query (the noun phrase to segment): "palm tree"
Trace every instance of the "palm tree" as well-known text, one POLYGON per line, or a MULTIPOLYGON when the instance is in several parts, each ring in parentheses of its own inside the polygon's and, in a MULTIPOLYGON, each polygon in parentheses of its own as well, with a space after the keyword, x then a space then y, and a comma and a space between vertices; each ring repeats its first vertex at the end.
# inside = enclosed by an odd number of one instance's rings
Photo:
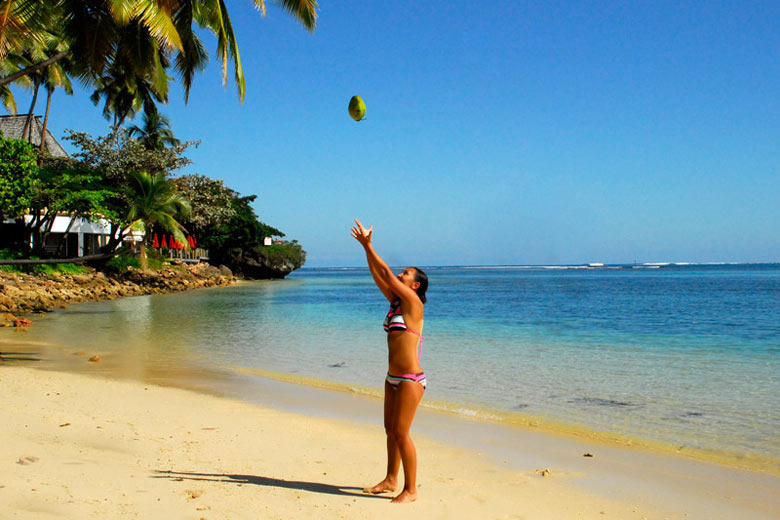
POLYGON ((47 67, 44 79, 43 85, 47 93, 46 107, 44 119, 42 127, 40 142, 40 156, 39 163, 43 158, 43 154, 45 147, 45 139, 50 111, 51 105, 51 98, 56 88, 62 87, 67 95, 72 95, 73 91, 72 84, 68 75, 68 70, 71 64, 69 60, 62 60, 47 67))
MULTIPOLYGON (((18 78, 16 83, 20 86, 33 92, 31 103, 22 133, 22 138, 32 141, 33 133, 32 122, 40 88, 44 87, 47 92, 47 110, 44 122, 44 135, 50 108, 51 96, 57 87, 63 87, 68 94, 72 94, 72 87, 68 74, 70 66, 69 60, 65 59, 36 70, 32 74, 18 78)), ((51 35, 48 35, 30 43, 22 53, 11 52, 6 54, 5 58, 0 64, 0 71, 7 72, 17 70, 30 64, 46 60, 50 56, 58 53, 68 46, 51 35)), ((11 92, 7 85, 0 87, 0 96, 9 111, 15 113, 16 105, 11 92)))
POLYGON ((156 102, 167 103, 167 81, 164 86, 164 90, 160 92, 148 75, 137 75, 128 70, 113 66, 108 73, 95 80, 96 88, 90 98, 96 106, 104 97, 103 115, 108 120, 113 119, 113 126, 121 126, 127 118, 132 118, 142 109, 148 114, 157 112, 156 102))
POLYGON ((132 137, 137 135, 140 142, 149 150, 159 150, 168 146, 175 146, 180 144, 179 140, 175 138, 170 126, 170 121, 164 115, 157 113, 153 113, 149 114, 145 113, 143 117, 143 127, 139 127, 135 125, 128 128, 129 134, 132 137))
MULTIPOLYGON (((19 29, 10 30, 10 24, 2 22, 3 7, 10 13, 22 12, 21 5, 29 6, 33 4, 45 4, 49 6, 44 27, 54 33, 69 44, 69 49, 41 62, 0 78, 0 87, 35 71, 51 60, 56 61, 70 54, 81 67, 80 74, 86 78, 97 78, 104 74, 110 63, 116 47, 117 38, 122 28, 134 23, 141 25, 166 51, 177 50, 176 66, 184 85, 186 102, 195 72, 204 68, 207 55, 193 28, 193 24, 206 28, 217 36, 217 55, 222 64, 224 85, 227 81, 228 60, 232 60, 240 101, 244 99, 245 83, 236 39, 224 0, 53 0, 46 2, 31 0, 0 0, 0 43, 11 40, 11 36, 19 34, 9 46, 19 48, 36 35, 37 25, 18 24, 19 29)), ((301 22, 310 32, 316 27, 317 0, 278 0, 282 7, 301 22)), ((253 0, 254 5, 265 15, 265 0, 253 0)), ((26 16, 21 22, 29 22, 31 16, 26 16)))
POLYGON ((175 184, 165 178, 164 174, 151 175, 146 172, 138 172, 130 174, 129 198, 130 206, 127 219, 131 226, 142 222, 146 234, 141 244, 141 250, 139 258, 142 268, 147 268, 146 243, 150 240, 151 232, 155 225, 172 234, 181 243, 186 245, 185 229, 178 219, 187 217, 191 211, 191 207, 189 203, 181 194, 177 193, 175 184))
POLYGON ((135 22, 122 27, 118 32, 116 46, 111 55, 111 62, 107 70, 95 79, 95 89, 91 97, 93 103, 98 104, 104 98, 103 114, 108 120, 113 116, 115 126, 120 125, 128 118, 132 118, 142 108, 148 115, 157 111, 156 102, 168 103, 168 75, 166 71, 170 64, 167 53, 146 27, 139 23, 135 22))

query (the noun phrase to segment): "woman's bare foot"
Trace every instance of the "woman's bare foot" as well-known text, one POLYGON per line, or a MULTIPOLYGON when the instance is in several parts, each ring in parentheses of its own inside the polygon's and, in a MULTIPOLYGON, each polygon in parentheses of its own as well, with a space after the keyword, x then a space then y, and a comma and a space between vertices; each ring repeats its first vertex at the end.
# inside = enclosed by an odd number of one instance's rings
POLYGON ((376 494, 393 492, 396 490, 397 482, 395 479, 386 478, 376 485, 370 488, 364 488, 363 491, 365 493, 372 494, 376 494))
POLYGON ((417 500, 417 493, 409 490, 403 490, 399 495, 392 499, 391 503, 404 503, 413 502, 417 500))

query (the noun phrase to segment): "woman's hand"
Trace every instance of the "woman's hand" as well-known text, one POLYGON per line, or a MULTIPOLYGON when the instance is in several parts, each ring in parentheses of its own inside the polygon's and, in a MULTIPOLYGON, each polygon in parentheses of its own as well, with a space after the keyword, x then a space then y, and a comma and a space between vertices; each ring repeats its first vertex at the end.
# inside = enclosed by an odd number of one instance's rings
POLYGON ((373 227, 373 225, 366 230, 362 224, 358 219, 355 219, 356 226, 353 226, 351 233, 352 236, 365 247, 370 244, 373 227))

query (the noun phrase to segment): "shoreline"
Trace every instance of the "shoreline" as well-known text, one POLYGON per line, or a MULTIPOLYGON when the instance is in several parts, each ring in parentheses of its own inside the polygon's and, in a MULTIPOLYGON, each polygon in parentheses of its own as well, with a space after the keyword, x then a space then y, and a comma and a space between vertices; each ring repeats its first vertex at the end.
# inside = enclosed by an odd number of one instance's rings
MULTIPOLYGON (((644 437, 641 431, 632 435, 614 433, 608 428, 601 430, 575 422, 567 422, 565 418, 552 418, 519 412, 470 405, 457 402, 433 401, 424 397, 422 406, 458 416, 493 422, 504 425, 534 431, 539 431, 569 438, 597 441, 609 446, 622 446, 633 449, 642 449, 754 471, 760 471, 780 476, 780 460, 768 455, 775 452, 772 447, 767 451, 730 449, 728 444, 711 445, 707 448, 696 447, 696 439, 678 437, 686 439, 677 444, 662 440, 653 440, 652 431, 644 437)), ((205 358, 200 360, 191 360, 201 369, 232 370, 320 388, 352 392, 375 397, 380 396, 381 388, 361 387, 352 383, 337 382, 240 366, 214 364, 205 358)), ((178 278, 170 278, 170 273, 164 271, 154 274, 172 287, 190 288, 178 278)), ((107 369, 107 363, 117 352, 103 351, 96 343, 86 348, 103 358, 103 369, 107 369)), ((27 332, 34 337, 36 330, 18 329, 10 336, 20 337, 16 332, 27 332)), ((124 357, 126 362, 133 362, 132 353, 122 356, 117 356, 113 363, 119 362, 118 357, 124 357)), ((143 276, 148 275, 132 269, 126 275, 143 276)), ((188 387, 201 392, 205 389, 201 386, 193 386, 191 380, 188 387)), ((78 352, 63 346, 63 352, 70 355, 78 352)), ((217 274, 215 268, 200 264, 198 269, 207 268, 217 274)), ((157 288, 156 293, 175 292, 157 288)), ((49 316, 56 319, 54 315, 67 316, 67 312, 49 316)), ((150 370, 139 365, 136 370, 150 370)), ((59 343, 62 337, 50 338, 59 343)), ((104 321, 102 327, 111 325, 104 321)), ((236 280, 229 280, 232 286, 236 280)), ((181 296, 167 296, 176 299, 181 296)), ((92 304, 97 305, 115 305, 111 304, 92 304)), ((97 298, 103 300, 112 298, 97 298)), ((182 354, 186 354, 182 347, 182 354)))
MULTIPOLYGON (((384 434, 378 419, 371 424, 313 414, 300 414, 223 397, 136 381, 120 381, 97 376, 6 365, 0 367, 0 416, 5 426, 0 433, 0 509, 27 519, 45 516, 152 517, 166 514, 175 518, 255 518, 260 510, 272 517, 307 518, 314 512, 325 518, 381 518, 399 513, 387 505, 388 497, 363 496, 359 488, 377 479, 384 466, 384 434)), ((423 410, 412 431, 420 456, 420 500, 404 510, 440 518, 507 518, 514 514, 529 518, 772 518, 780 503, 780 478, 636 450, 605 446, 531 431, 503 440, 499 426, 423 410), (472 436, 472 443, 454 443, 446 434, 456 423, 461 436, 472 436), (510 461, 495 447, 502 442, 511 443, 514 454, 510 461), (582 450, 592 450, 594 458, 583 458, 582 450)), ((360 398, 343 394, 349 415, 360 398)), ((373 411, 377 402, 363 398, 373 411)))
MULTIPOLYGON (((168 374, 163 370, 148 380, 135 374, 120 374, 122 368, 115 365, 127 360, 114 360, 111 355, 98 355, 100 368, 86 361, 94 353, 74 350, 58 344, 41 344, 0 340, 0 367, 4 345, 49 349, 49 355, 56 350, 61 357, 42 369, 59 372, 88 374, 100 371, 99 375, 108 379, 146 382, 258 404, 243 394, 245 388, 253 386, 251 381, 245 379, 242 384, 220 387, 233 374, 240 374, 249 378, 271 380, 285 384, 301 393, 323 391, 354 396, 360 399, 371 399, 381 406, 382 389, 329 380, 233 365, 215 365, 196 362, 193 366, 180 369, 177 374, 168 374), (204 371, 208 371, 209 379, 217 383, 204 383, 197 378, 204 371)), ((458 420, 484 422, 523 432, 530 432, 612 448, 651 454, 752 472, 776 477, 780 476, 780 461, 766 456, 751 456, 725 450, 715 450, 675 444, 599 430, 576 424, 558 421, 541 416, 486 408, 479 408, 457 403, 431 400, 424 397, 419 409, 450 416, 458 420)), ((275 397, 261 404, 277 408, 275 397)), ((287 406, 287 411, 300 412, 301 407, 287 406)), ((349 419, 348 415, 342 415, 336 410, 336 415, 349 419)))
MULTIPOLYGON (((780 460, 764 456, 750 456, 725 450, 714 450, 675 444, 599 430, 576 424, 553 420, 541 415, 534 415, 488 408, 480 408, 451 402, 423 399, 420 404, 420 408, 464 419, 490 422, 507 427, 530 431, 628 449, 643 450, 663 455, 719 465, 726 467, 780 476, 780 460)), ((338 392, 348 393, 382 400, 382 389, 276 372, 239 366, 227 366, 223 368, 292 384, 338 392)))

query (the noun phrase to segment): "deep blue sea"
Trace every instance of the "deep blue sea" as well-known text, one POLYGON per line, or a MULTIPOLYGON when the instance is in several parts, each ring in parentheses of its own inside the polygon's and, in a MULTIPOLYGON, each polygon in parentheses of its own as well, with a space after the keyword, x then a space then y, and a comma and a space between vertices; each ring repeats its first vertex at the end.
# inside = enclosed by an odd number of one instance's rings
MULTIPOLYGON (((658 265, 631 266, 467 267, 427 267, 430 284, 426 306, 422 365, 429 379, 424 402, 478 417, 532 416, 626 437, 780 460, 780 264, 658 265)), ((301 269, 283 281, 239 283, 235 287, 77 305, 39 320, 26 337, 30 340, 55 343, 74 349, 98 349, 109 357, 114 352, 175 364, 186 358, 217 366, 235 366, 310 377, 380 390, 387 367, 385 334, 381 327, 387 304, 365 268, 301 269)))

